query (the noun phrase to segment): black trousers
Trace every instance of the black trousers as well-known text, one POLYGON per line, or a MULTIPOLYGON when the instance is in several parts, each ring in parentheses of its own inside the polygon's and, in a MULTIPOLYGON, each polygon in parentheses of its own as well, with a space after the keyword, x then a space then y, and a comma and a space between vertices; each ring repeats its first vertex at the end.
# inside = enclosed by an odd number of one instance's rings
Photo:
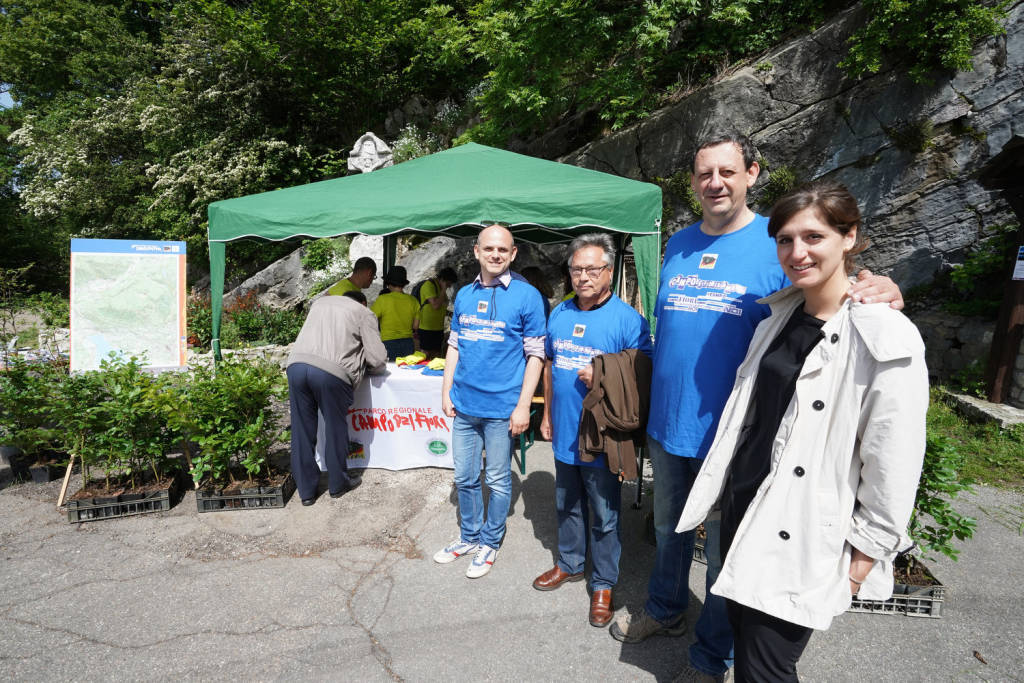
POLYGON ((735 653, 734 676, 736 683, 761 683, 781 681, 794 682, 799 680, 796 670, 796 665, 808 642, 813 630, 772 616, 730 600, 726 600, 728 615, 733 632, 735 653))
POLYGON ((347 424, 349 408, 353 400, 353 388, 348 383, 314 366, 303 363, 294 363, 287 368, 291 417, 291 467, 301 499, 310 499, 316 496, 320 472, 315 460, 318 419, 318 409, 323 413, 325 421, 325 442, 323 450, 328 472, 330 492, 344 491, 348 485, 347 461, 349 444, 347 424))
MULTIPOLYGON (((734 679, 737 683, 794 682, 799 680, 796 670, 796 665, 808 642, 813 630, 778 618, 727 599, 726 603, 727 611, 734 638, 734 679)), ((746 508, 738 515, 734 507, 728 504, 732 499, 725 494, 720 533, 720 551, 723 564, 728 553, 746 508)))

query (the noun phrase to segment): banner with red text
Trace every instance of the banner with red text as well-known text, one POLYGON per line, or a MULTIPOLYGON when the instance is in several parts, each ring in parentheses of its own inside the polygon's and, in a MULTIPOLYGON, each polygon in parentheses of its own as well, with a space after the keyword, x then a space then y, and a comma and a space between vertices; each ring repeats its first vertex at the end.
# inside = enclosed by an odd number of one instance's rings
MULTIPOLYGON (((441 412, 441 396, 442 378, 438 376, 424 376, 414 370, 404 370, 389 363, 387 375, 368 375, 354 393, 353 403, 345 419, 350 443, 348 466, 358 468, 368 467, 395 470, 423 467, 454 468, 451 450, 451 420, 441 412)), ((319 444, 323 442, 322 424, 317 449, 318 460, 322 462, 319 444)), ((334 416, 323 419, 339 419, 334 416)))

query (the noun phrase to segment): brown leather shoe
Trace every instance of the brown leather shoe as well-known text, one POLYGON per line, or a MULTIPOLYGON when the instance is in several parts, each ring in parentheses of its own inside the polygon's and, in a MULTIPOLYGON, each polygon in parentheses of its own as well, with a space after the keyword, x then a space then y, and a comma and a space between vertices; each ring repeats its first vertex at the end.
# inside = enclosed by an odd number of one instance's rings
POLYGON ((589 621, 592 626, 599 627, 606 626, 611 620, 613 615, 612 606, 612 589, 605 589, 603 590, 594 590, 591 599, 591 603, 589 617, 589 621))
POLYGON ((556 589, 566 582, 574 582, 582 580, 584 577, 583 573, 570 574, 563 571, 557 566, 537 577, 533 582, 533 587, 538 590, 543 591, 548 591, 556 589))

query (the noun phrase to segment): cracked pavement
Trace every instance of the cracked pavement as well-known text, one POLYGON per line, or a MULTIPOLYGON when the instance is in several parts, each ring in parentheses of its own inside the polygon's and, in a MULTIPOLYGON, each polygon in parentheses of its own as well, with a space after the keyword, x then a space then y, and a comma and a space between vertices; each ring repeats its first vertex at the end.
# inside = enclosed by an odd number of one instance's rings
MULTIPOLYGON (((54 507, 60 483, 15 485, 0 492, 0 624, 3 628, 0 669, 8 680, 141 680, 145 679, 429 681, 461 675, 487 680, 673 680, 685 663, 690 634, 625 646, 587 623, 588 595, 582 582, 544 593, 531 589, 531 579, 552 565, 556 545, 551 452, 547 443, 536 443, 528 455, 528 475, 513 472, 513 505, 506 539, 492 573, 475 581, 464 577, 467 560, 437 566, 430 556, 458 533, 450 470, 366 471, 363 486, 335 501, 324 495, 310 508, 293 496, 284 510, 243 510, 198 514, 191 491, 169 512, 74 524, 54 507)), ((958 505, 980 519, 974 540, 963 544, 960 563, 943 559, 929 564, 948 590, 941 620, 866 614, 845 614, 812 638, 799 669, 804 680, 1024 680, 1024 596, 1020 571, 1024 558, 1024 493, 981 487, 958 505)), ((654 549, 643 540, 643 513, 625 506, 621 573, 615 608, 641 605, 654 549)), ((704 565, 694 564, 690 624, 695 620, 703 592, 704 565)), ((624 501, 634 500, 635 486, 625 486, 624 501)))

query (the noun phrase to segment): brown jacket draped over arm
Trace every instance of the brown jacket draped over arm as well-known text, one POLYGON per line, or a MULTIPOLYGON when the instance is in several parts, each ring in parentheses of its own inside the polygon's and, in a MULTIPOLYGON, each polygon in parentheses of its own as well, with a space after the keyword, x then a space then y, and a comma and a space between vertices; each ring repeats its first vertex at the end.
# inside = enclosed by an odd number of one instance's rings
POLYGON ((603 452, 607 455, 609 469, 619 476, 620 481, 634 479, 638 476, 637 448, 645 444, 646 425, 649 408, 652 365, 650 358, 635 348, 616 353, 599 355, 592 358, 593 370, 592 388, 584 398, 579 431, 579 452, 581 460, 592 462, 603 452))

